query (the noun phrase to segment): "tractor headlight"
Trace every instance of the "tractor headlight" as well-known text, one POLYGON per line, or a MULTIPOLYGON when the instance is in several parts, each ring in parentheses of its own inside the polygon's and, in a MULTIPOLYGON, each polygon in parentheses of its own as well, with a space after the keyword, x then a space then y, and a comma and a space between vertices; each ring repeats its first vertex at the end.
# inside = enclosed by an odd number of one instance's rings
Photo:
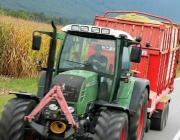
POLYGON ((58 106, 55 104, 51 104, 48 106, 51 111, 54 111, 58 109, 58 106))
POLYGON ((70 112, 70 113, 74 113, 75 110, 74 107, 69 106, 68 109, 70 112))
POLYGON ((78 31, 79 31, 80 27, 77 25, 72 25, 71 28, 71 30, 78 31))
POLYGON ((89 30, 88 26, 81 26, 81 31, 88 32, 89 30))
POLYGON ((102 28, 101 31, 102 34, 109 34, 110 33, 110 29, 102 28))
POLYGON ((95 33, 99 33, 100 32, 100 28, 96 27, 92 27, 91 30, 91 32, 95 33))

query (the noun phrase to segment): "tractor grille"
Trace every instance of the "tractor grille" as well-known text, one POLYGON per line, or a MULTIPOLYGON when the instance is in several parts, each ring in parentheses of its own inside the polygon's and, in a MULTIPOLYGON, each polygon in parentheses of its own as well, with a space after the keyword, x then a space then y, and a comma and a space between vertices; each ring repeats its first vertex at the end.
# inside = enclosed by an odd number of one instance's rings
POLYGON ((55 86, 56 85, 60 85, 65 84, 65 90, 63 92, 64 98, 65 96, 66 101, 73 102, 77 102, 78 100, 78 96, 79 98, 80 91, 82 84, 85 80, 85 78, 83 77, 78 76, 74 75, 60 74, 58 75, 53 79, 51 87, 55 86))

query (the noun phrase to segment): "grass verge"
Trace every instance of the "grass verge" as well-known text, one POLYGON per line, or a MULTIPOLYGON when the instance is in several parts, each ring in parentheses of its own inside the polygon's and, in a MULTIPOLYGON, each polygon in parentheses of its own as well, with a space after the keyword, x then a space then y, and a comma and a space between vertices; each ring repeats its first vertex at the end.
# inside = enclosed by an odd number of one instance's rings
POLYGON ((10 77, 0 76, 0 117, 1 115, 1 114, 5 104, 6 104, 8 100, 16 96, 12 95, 9 95, 9 92, 14 91, 20 91, 27 92, 35 94, 37 93, 38 80, 37 78, 25 79, 14 78, 10 77))
POLYGON ((177 73, 176 77, 180 77, 180 59, 179 62, 177 73))

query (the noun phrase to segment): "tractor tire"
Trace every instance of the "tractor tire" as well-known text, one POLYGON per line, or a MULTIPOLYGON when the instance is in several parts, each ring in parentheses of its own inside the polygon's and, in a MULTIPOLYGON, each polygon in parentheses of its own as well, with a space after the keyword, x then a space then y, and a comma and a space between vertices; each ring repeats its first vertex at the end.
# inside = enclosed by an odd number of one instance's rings
POLYGON ((95 132, 94 135, 93 140, 128 140, 128 117, 126 113, 122 112, 118 112, 112 111, 112 112, 108 110, 103 110, 100 115, 98 119, 97 124, 95 128, 95 132))
POLYGON ((36 101, 32 100, 22 99, 18 98, 14 98, 9 101, 8 102, 5 107, 2 113, 2 115, 0 121, 0 140, 33 140, 33 137, 31 136, 26 136, 26 134, 24 132, 24 128, 25 128, 27 124, 24 120, 24 116, 29 115, 30 112, 35 108, 37 104, 36 101))
POLYGON ((149 127, 153 130, 154 130, 162 131, 163 130, 167 123, 169 111, 169 103, 167 102, 165 106, 164 110, 157 110, 158 112, 159 113, 155 115, 160 117, 153 117, 153 116, 152 114, 151 121, 151 127, 149 127))
POLYGON ((142 94, 140 99, 136 113, 136 114, 130 117, 130 140, 141 140, 143 139, 146 126, 147 116, 147 111, 148 95, 148 91, 145 87, 145 89, 142 94))

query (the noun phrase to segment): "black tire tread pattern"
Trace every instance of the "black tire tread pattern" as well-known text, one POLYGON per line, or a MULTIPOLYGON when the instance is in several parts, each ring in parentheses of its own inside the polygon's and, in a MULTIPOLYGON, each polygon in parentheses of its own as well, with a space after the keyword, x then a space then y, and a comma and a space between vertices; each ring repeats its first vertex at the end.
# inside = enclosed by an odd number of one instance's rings
POLYGON ((14 99, 9 100, 7 104, 6 104, 4 109, 2 113, 2 115, 0 121, 0 140, 21 140, 21 139, 23 135, 24 131, 23 132, 26 123, 24 120, 24 116, 28 115, 36 105, 37 104, 36 101, 32 100, 29 100, 17 98, 12 98, 14 99))
POLYGON ((131 127, 130 128, 130 140, 138 140, 138 132, 139 120, 141 112, 142 105, 144 102, 144 106, 145 112, 143 113, 145 113, 144 128, 142 129, 144 129, 141 136, 140 140, 142 140, 143 139, 146 125, 147 114, 147 110, 148 96, 148 91, 145 87, 145 89, 142 94, 141 97, 141 98, 139 102, 137 111, 135 115, 130 118, 130 123, 131 127))
POLYGON ((122 112, 121 113, 119 112, 112 111, 112 112, 108 110, 103 110, 100 115, 98 119, 98 122, 95 129, 95 133, 93 139, 94 140, 119 140, 121 130, 123 126, 125 127, 126 131, 126 140, 128 139, 128 117, 126 113, 122 112))
POLYGON ((162 131, 166 125, 167 124, 169 109, 169 104, 168 101, 165 105, 165 106, 164 110, 158 110, 161 114, 160 118, 153 117, 153 116, 152 114, 151 121, 151 127, 149 127, 153 130, 162 131))
POLYGON ((165 107, 166 109, 166 114, 165 127, 166 125, 168 120, 169 112, 169 102, 167 102, 165 107))
POLYGON ((120 139, 120 135, 123 125, 125 128, 126 136, 125 140, 129 139, 128 138, 128 117, 126 113, 114 113, 111 115, 111 119, 109 121, 109 125, 107 133, 107 140, 118 140, 120 139))
POLYGON ((105 140, 106 138, 106 133, 105 135, 107 128, 108 130, 108 125, 109 117, 111 113, 109 110, 103 110, 100 114, 100 115, 97 122, 98 122, 95 129, 95 133, 93 139, 94 140, 105 140))
POLYGON ((160 132, 161 128, 161 119, 159 118, 153 118, 152 116, 151 121, 151 127, 149 127, 153 130, 159 130, 160 132))

